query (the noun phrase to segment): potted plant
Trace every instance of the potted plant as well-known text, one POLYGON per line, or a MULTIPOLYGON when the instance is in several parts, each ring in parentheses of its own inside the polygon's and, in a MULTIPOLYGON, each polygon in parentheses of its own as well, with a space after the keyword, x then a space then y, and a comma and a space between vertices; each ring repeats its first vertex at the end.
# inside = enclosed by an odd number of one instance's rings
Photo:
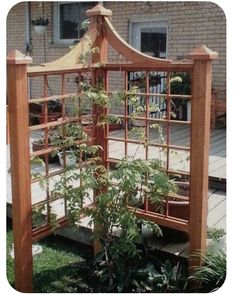
MULTIPOLYGON (((168 216, 184 220, 189 220, 189 212, 190 214, 189 201, 187 200, 181 200, 176 198, 172 198, 174 199, 168 201, 168 216)), ((178 230, 165 227, 161 226, 161 228, 163 232, 163 237, 167 240, 182 242, 188 241, 189 239, 189 234, 178 230)), ((150 199, 148 202, 148 210, 152 212, 163 214, 165 214, 167 209, 167 204, 165 200, 164 200, 160 202, 155 202, 155 199, 150 199)), ((182 181, 176 181, 176 179, 173 183, 175 184, 176 189, 177 190, 173 192, 178 195, 185 196, 189 196, 190 191, 189 184, 188 182, 182 181)))
POLYGON ((39 17, 34 20, 32 20, 32 24, 34 27, 36 33, 40 35, 44 34, 46 30, 46 28, 49 23, 49 22, 48 18, 43 17, 39 17))
MULTIPOLYGON (((190 75, 191 74, 187 73, 175 72, 177 73, 173 73, 170 81, 171 85, 171 94, 184 95, 190 95, 191 93, 191 82, 190 75)), ((172 106, 173 106, 176 117, 175 119, 184 120, 188 120, 190 117, 190 113, 188 113, 190 100, 186 99, 177 99, 173 98, 172 101, 172 106)))

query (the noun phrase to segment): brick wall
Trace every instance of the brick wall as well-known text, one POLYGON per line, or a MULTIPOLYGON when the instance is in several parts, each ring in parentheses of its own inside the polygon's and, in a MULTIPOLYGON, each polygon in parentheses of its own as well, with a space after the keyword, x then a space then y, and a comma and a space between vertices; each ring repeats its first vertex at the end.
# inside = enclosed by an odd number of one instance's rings
MULTIPOLYGON (((154 18, 157 20, 164 19, 168 22, 168 46, 167 50, 168 54, 167 58, 174 59, 183 58, 194 48, 202 44, 219 53, 219 59, 213 62, 213 84, 217 87, 224 87, 226 82, 226 21, 224 13, 220 7, 213 3, 209 2, 150 2, 147 4, 144 2, 106 2, 105 7, 111 9, 113 13, 112 22, 118 33, 127 41, 129 41, 129 23, 132 17, 143 19, 154 18)), ((113 51, 113 55, 115 59, 115 55, 113 51)))
MULTIPOLYGON (((168 58, 176 59, 185 57, 193 48, 201 44, 204 44, 213 50, 219 52, 219 59, 213 62, 213 84, 217 87, 224 87, 226 82, 226 22, 224 12, 216 4, 209 2, 129 2, 124 2, 117 1, 113 2, 105 2, 105 6, 113 11, 112 22, 115 28, 122 37, 129 42, 129 29, 130 19, 135 18, 155 18, 157 21, 164 18, 168 24, 168 58)), ((68 52, 68 47, 53 44, 53 2, 43 2, 45 7, 40 6, 40 2, 30 2, 30 13, 31 19, 34 19, 42 14, 42 9, 44 9, 44 14, 50 20, 45 37, 36 35, 31 24, 32 45, 33 47, 31 54, 34 64, 38 64, 56 59, 68 52)), ((16 48, 25 54, 26 40, 26 2, 21 2, 13 7, 8 14, 7 23, 7 52, 16 48)), ((32 96, 42 95, 42 81, 39 79, 32 82, 32 96)), ((58 92, 58 85, 57 80, 50 79, 50 86, 51 92, 58 92)), ((112 49, 109 54, 109 60, 117 60, 117 56, 112 49)), ((73 79, 71 79, 71 87, 73 87, 73 79)), ((121 88, 121 84, 117 85, 117 89, 121 88)))
POLYGON ((26 14, 26 4, 23 2, 20 3, 12 7, 8 14, 7 19, 7 52, 8 52, 14 49, 17 49, 22 52, 25 53, 26 28, 26 24, 25 20, 26 14))

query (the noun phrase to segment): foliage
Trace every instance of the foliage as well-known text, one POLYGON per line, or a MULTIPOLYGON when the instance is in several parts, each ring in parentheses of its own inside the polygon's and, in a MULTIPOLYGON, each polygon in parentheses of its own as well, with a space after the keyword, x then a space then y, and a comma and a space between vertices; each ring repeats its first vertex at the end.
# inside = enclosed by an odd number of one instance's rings
POLYGON ((196 281, 200 283, 200 288, 201 292, 211 292, 215 291, 220 288, 223 284, 225 280, 226 276, 226 253, 224 248, 216 241, 215 247, 205 252, 204 255, 202 252, 196 255, 203 258, 203 264, 194 268, 194 274, 189 279, 196 281))
MULTIPOLYGON (((100 242, 102 249, 96 260, 97 275, 107 291, 122 291, 138 288, 138 280, 135 278, 140 268, 144 266, 143 261, 143 253, 136 243, 143 243, 141 231, 143 226, 150 228, 156 235, 160 235, 161 231, 158 225, 150 221, 139 219, 136 214, 137 209, 143 208, 146 197, 153 203, 158 204, 170 193, 176 192, 176 186, 162 169, 162 162, 158 160, 149 160, 135 159, 135 155, 131 157, 125 157, 119 162, 114 170, 107 170, 100 157, 102 150, 101 146, 89 144, 89 140, 80 122, 64 124, 58 128, 56 134, 53 138, 53 144, 59 149, 69 149, 78 158, 79 166, 67 167, 63 173, 58 176, 58 180, 50 192, 52 197, 65 198, 67 205, 67 213, 71 225, 77 227, 82 217, 90 217, 91 222, 95 224, 94 238, 100 242), (81 157, 81 154, 89 154, 91 157, 81 157), (88 206, 87 203, 94 203, 88 206)), ((105 109, 109 106, 109 95, 105 92, 102 79, 98 79, 96 84, 92 85, 90 75, 84 75, 82 79, 77 81, 79 91, 78 100, 78 105, 73 116, 81 116, 81 96, 85 97, 100 111, 96 121, 96 127, 101 128, 112 118, 106 115, 105 109)), ((133 87, 119 99, 124 100, 126 96, 129 104, 133 106, 133 119, 140 112, 144 110, 142 103, 137 96, 137 88, 133 87)), ((167 277, 169 268, 165 271, 164 265, 161 274, 164 278, 158 282, 166 284, 164 288, 170 290, 175 270, 167 277)), ((142 137, 146 148, 148 142, 143 133, 137 135, 142 137)))
POLYGON ((61 112, 62 105, 60 101, 54 100, 49 100, 47 104, 48 110, 50 113, 53 112, 61 112))
POLYGON ((171 84, 171 94, 186 95, 190 95, 191 93, 191 78, 189 73, 179 72, 175 72, 173 73, 172 73, 170 82, 171 84))
POLYGON ((139 288, 143 288, 152 292, 171 293, 177 293, 184 292, 187 287, 187 283, 186 278, 183 273, 183 271, 179 263, 173 266, 169 260, 164 261, 160 266, 158 270, 152 263, 148 263, 145 268, 140 268, 138 271, 137 276, 140 276, 139 288))
MULTIPOLYGON (((128 106, 129 104, 132 108, 131 118, 134 118, 138 116, 143 114, 144 111, 146 111, 146 98, 139 93, 137 96, 137 94, 139 91, 139 87, 137 86, 132 86, 129 90, 127 94, 128 106)), ((149 109, 150 113, 160 112, 161 111, 157 104, 153 103, 149 103, 149 109)))
MULTIPOLYGON (((68 244, 66 240, 57 236, 50 236, 40 241, 38 245, 42 246, 43 250, 40 254, 34 256, 33 269, 33 280, 34 292, 41 293, 103 293, 108 291, 113 292, 113 290, 108 290, 106 275, 106 265, 101 262, 104 258, 103 253, 97 256, 94 264, 91 248, 72 241, 68 244), (101 281, 104 277, 104 282, 101 281)), ((120 281, 119 286, 113 289, 117 291, 121 291, 124 284, 123 291, 143 293, 150 292, 165 292, 167 280, 170 292, 175 286, 176 292, 181 292, 181 288, 184 283, 183 276, 181 272, 182 268, 177 265, 166 266, 155 261, 153 256, 151 257, 152 263, 145 264, 144 250, 138 249, 139 255, 132 258, 128 258, 124 255, 117 259, 113 274, 115 281, 120 281), (178 266, 177 276, 180 277, 180 283, 173 277, 176 275, 170 272, 175 272, 174 268, 178 266), (161 267, 165 268, 164 273, 161 267), (164 284, 160 281, 163 280, 164 284)), ((10 284, 14 287, 14 260, 10 257, 10 252, 12 244, 12 232, 9 224, 8 226, 7 239, 7 277, 10 284)))
POLYGON ((35 20, 32 20, 32 25, 37 26, 46 26, 50 23, 49 22, 48 18, 42 17, 38 17, 40 18, 36 18, 35 20))
POLYGON ((141 257, 136 243, 142 241, 141 228, 144 225, 153 230, 156 235, 161 234, 160 228, 154 223, 137 218, 135 212, 139 205, 143 205, 145 195, 149 197, 151 201, 156 202, 161 201, 167 193, 175 190, 175 186, 159 168, 159 163, 156 159, 148 161, 139 159, 125 158, 118 164, 116 169, 108 172, 104 166, 99 164, 99 157, 94 157, 92 162, 84 167, 80 174, 77 169, 69 169, 61 175, 61 180, 55 184, 53 195, 61 194, 67 200, 68 206, 68 214, 71 224, 76 226, 82 216, 90 216, 92 221, 98 225, 102 225, 102 231, 95 231, 95 238, 99 240, 103 246, 101 254, 97 257, 98 275, 101 279, 100 281, 108 285, 107 291, 115 290, 120 291, 129 287, 132 281, 132 277, 135 272, 133 267, 141 257), (92 189, 96 191, 95 205, 96 209, 92 206, 84 206, 87 197, 92 202, 90 190, 92 189), (71 185, 73 181, 80 179, 80 185, 76 186, 71 185), (127 204, 133 205, 129 208, 127 204), (149 176, 147 180, 147 173, 149 176))
POLYGON ((220 229, 212 227, 210 228, 208 228, 207 233, 207 237, 210 239, 217 240, 224 236, 226 234, 224 230, 225 229, 220 228, 220 229))

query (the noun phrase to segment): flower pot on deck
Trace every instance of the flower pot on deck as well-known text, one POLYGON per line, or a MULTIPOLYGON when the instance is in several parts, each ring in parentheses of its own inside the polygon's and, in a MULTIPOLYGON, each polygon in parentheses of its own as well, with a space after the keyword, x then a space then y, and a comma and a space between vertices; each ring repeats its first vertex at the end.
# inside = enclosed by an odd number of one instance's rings
MULTIPOLYGON (((190 214, 189 205, 189 201, 176 199, 173 199, 168 201, 168 216, 184 220, 189 220, 189 212, 190 214)), ((161 228, 163 232, 163 237, 169 241, 173 241, 182 242, 188 241, 189 237, 188 233, 184 232, 174 229, 161 226, 161 228)), ((148 204, 148 210, 152 212, 156 212, 161 214, 165 214, 167 208, 166 201, 164 200, 159 204, 154 204, 149 201, 148 204)), ((184 196, 188 196, 189 194, 189 187, 186 183, 182 182, 176 182, 177 186, 178 184, 179 190, 178 194, 184 196)))
MULTIPOLYGON (((56 113, 48 113, 47 118, 47 122, 51 122, 56 121, 60 118, 61 114, 58 112, 54 112, 56 113)), ((45 115, 41 113, 39 116, 39 120, 40 124, 43 124, 44 122, 45 115)))
POLYGON ((120 123, 109 123, 109 132, 116 131, 116 130, 120 130, 122 128, 122 124, 120 123))
MULTIPOLYGON (((188 220, 189 218, 189 201, 176 199, 173 198, 173 200, 169 200, 168 203, 168 215, 172 217, 179 218, 184 220, 188 220)), ((161 204, 158 205, 150 202, 150 200, 148 205, 149 211, 161 213, 165 213, 165 212, 167 208, 166 202, 164 199, 161 204)), ((177 187, 178 185, 179 190, 178 194, 184 196, 189 196, 189 187, 187 183, 181 182, 176 182, 177 187)))

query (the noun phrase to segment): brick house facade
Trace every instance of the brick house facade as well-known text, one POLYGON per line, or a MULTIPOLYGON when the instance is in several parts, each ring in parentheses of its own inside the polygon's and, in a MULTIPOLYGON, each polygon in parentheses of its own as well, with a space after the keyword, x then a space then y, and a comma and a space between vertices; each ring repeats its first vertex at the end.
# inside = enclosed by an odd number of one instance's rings
MULTIPOLYGON (((219 59, 213 62, 213 86, 220 88, 225 87, 226 81, 226 21, 224 12, 220 7, 211 2, 170 2, 166 1, 148 2, 108 2, 104 1, 104 6, 112 10, 113 14, 112 19, 112 23, 117 31, 127 42, 132 43, 132 29, 136 26, 137 29, 143 28, 138 23, 145 24, 153 22, 154 26, 159 23, 165 24, 166 28, 166 57, 172 59, 179 59, 186 58, 187 54, 194 48, 202 44, 219 53, 219 59)), ((56 59, 68 52, 68 48, 70 44, 60 44, 55 41, 56 20, 55 9, 56 2, 20 2, 10 9, 7 19, 7 52, 13 49, 17 49, 26 54, 26 49, 28 46, 28 53, 32 56, 34 64, 39 64, 56 59), (49 24, 45 35, 37 35, 30 21, 43 14, 49 19, 49 24)), ((32 86, 32 96, 41 94, 37 91, 41 82, 36 80, 32 86)), ((114 51, 110 50, 109 55, 109 59, 117 58, 114 51)), ((56 80, 51 82, 50 87, 56 91, 57 84, 56 80)))

